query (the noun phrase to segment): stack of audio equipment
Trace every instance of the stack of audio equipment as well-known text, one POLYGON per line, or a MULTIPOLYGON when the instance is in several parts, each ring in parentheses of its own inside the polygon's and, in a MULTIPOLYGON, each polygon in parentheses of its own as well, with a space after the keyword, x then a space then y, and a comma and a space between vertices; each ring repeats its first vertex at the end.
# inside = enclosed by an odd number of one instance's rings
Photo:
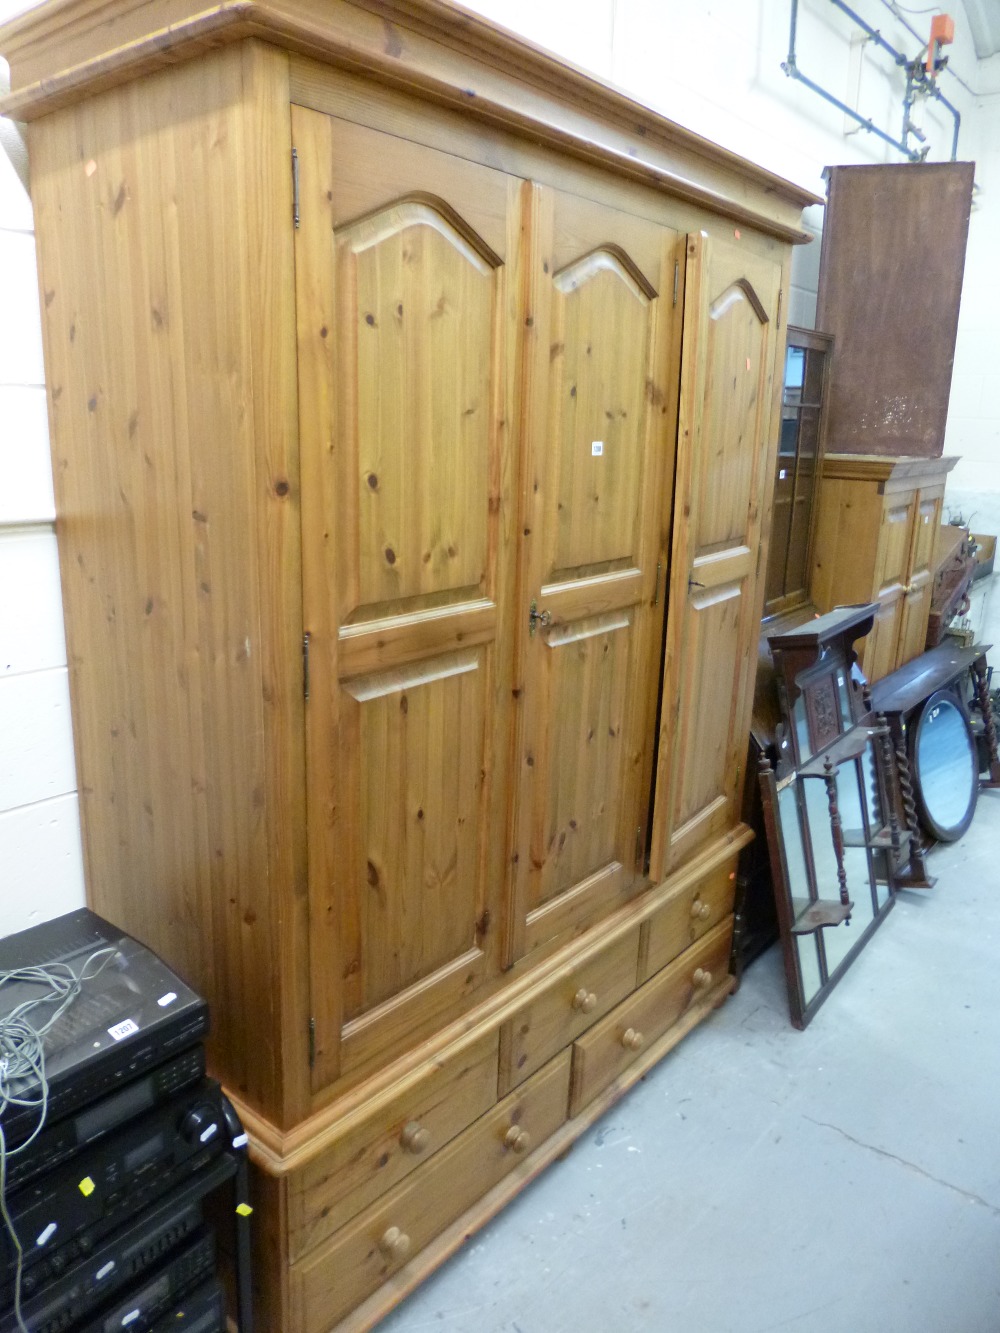
POLYGON ((240 1333, 251 1333, 246 1192, 246 1134, 218 1083, 206 1076, 202 1041, 208 1026, 207 1005, 150 951, 86 909, 0 940, 0 1178, 7 1218, 0 1222, 0 1333, 141 1333, 169 1328, 187 1333, 222 1333, 226 1326, 227 1297, 217 1274, 215 1236, 203 1206, 223 1185, 233 1192, 236 1287, 240 1333), (17 1043, 27 1022, 44 1024, 46 1007, 57 1011, 67 977, 74 991, 42 1035, 43 1065, 25 1074, 17 1043))

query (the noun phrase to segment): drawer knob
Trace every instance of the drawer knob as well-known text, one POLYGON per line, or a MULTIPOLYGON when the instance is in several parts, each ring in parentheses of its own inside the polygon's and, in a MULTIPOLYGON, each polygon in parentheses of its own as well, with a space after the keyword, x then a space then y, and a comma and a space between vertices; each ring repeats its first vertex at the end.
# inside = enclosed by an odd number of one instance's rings
POLYGON ((410 1238, 395 1225, 387 1229, 379 1242, 379 1249, 386 1258, 394 1262, 402 1260, 408 1254, 410 1247, 410 1238))
POLYGON ((642 1033, 630 1027, 622 1035, 621 1042, 624 1048, 636 1052, 642 1048, 644 1040, 642 1033))
POLYGON ((709 904, 701 901, 699 898, 695 898, 692 903, 690 913, 693 920, 707 920, 711 914, 711 908, 709 904))
POLYGON ((692 978, 694 986, 700 989, 706 989, 712 985, 712 972, 701 968, 695 970, 692 978))
POLYGON ((504 1140, 505 1147, 520 1155, 528 1151, 531 1145, 530 1135, 524 1130, 513 1124, 507 1131, 504 1140))
POLYGON ((404 1151, 414 1154, 422 1154, 430 1144, 430 1132, 417 1122, 411 1121, 404 1126, 400 1138, 400 1142, 404 1151))
POLYGON ((596 993, 588 991, 585 987, 581 987, 574 996, 572 1002, 574 1009, 586 1014, 593 1012, 597 1004, 597 998, 596 993))

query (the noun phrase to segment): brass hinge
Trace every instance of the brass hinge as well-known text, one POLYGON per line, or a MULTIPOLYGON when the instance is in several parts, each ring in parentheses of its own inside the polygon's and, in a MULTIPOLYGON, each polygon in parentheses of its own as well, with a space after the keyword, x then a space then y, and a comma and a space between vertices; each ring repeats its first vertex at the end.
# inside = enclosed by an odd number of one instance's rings
POLYGON ((637 868, 642 869, 642 856, 643 852, 642 837, 642 827, 638 826, 636 832, 635 861, 637 868))
POLYGON ((299 171, 299 160, 297 150, 294 146, 291 151, 292 157, 293 201, 293 224, 295 229, 300 228, 300 194, 299 171))
POLYGON ((781 327, 782 306, 783 296, 783 289, 779 288, 777 305, 776 326, 779 330, 781 327))
POLYGON ((678 302, 679 286, 679 261, 675 260, 674 268, 673 287, 673 298, 672 303, 675 308, 678 302))
POLYGON ((308 1025, 308 1036, 309 1066, 311 1070, 314 1067, 316 1054, 315 1029, 315 1019, 310 1017, 308 1025))
POLYGON ((656 575, 656 579, 655 583, 653 605, 654 607, 658 605, 659 595, 660 577, 662 566, 662 560, 657 561, 656 575))
POLYGON ((310 661, 309 656, 311 635, 307 631, 303 637, 303 687, 304 699, 308 701, 310 696, 310 661))

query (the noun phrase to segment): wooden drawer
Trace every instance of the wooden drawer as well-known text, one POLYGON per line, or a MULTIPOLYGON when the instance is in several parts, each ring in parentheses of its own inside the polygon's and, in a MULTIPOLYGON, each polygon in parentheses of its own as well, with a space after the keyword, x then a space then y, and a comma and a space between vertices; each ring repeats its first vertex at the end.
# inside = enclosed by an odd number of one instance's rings
POLYGON ((303 1333, 324 1333, 399 1269, 494 1185, 525 1162, 532 1148, 543 1143, 566 1119, 571 1055, 567 1050, 432 1158, 407 1181, 347 1225, 334 1238, 291 1268, 292 1326, 303 1333))
POLYGON ((290 1260, 303 1254, 397 1184, 497 1102, 498 1033, 493 1033, 451 1058, 442 1061, 385 1104, 362 1108, 333 1145, 290 1179, 288 1201, 290 1260))
POLYGON ((736 875, 735 858, 695 884, 682 889, 646 923, 639 958, 639 982, 643 982, 666 966, 732 912, 736 875))
POLYGON ((638 927, 611 946, 569 970, 515 1015, 502 1029, 500 1043, 500 1094, 518 1085, 557 1052, 569 1046, 575 1038, 590 1027, 636 987, 640 931, 638 927))
POLYGON ((590 1031, 574 1044, 570 1115, 574 1116, 629 1066, 640 1051, 657 1039, 701 999, 727 974, 732 933, 731 915, 668 967, 656 975, 590 1031))

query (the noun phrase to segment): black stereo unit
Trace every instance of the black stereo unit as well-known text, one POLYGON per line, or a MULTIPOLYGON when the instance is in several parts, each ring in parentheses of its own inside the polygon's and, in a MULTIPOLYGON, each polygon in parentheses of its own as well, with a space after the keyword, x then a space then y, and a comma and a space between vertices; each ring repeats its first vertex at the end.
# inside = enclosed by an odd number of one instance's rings
MULTIPOLYGON (((0 940, 0 1023, 24 1005, 53 993, 44 979, 23 975, 28 969, 49 968, 64 978, 83 977, 78 995, 44 1036, 46 1094, 45 1119, 47 1125, 144 1073, 201 1040, 208 1030, 208 1005, 147 948, 87 909, 79 910, 0 940)), ((8 1149, 16 1148, 38 1127, 42 1106, 42 1086, 39 1078, 29 1076, 9 1081, 3 1124, 8 1149)))
POLYGON ((53 1124, 47 1124, 33 1141, 20 1152, 8 1156, 6 1167, 7 1191, 13 1191, 43 1171, 50 1171, 80 1150, 126 1122, 164 1102, 188 1085, 203 1077, 205 1072, 204 1049, 197 1045, 143 1075, 139 1076, 110 1094, 70 1114, 53 1124))
MULTIPOLYGON (((23 1186, 7 1198, 7 1209, 22 1247, 24 1279, 36 1267, 38 1283, 61 1273, 131 1215, 151 1204, 197 1171, 220 1152, 232 1146, 226 1120, 227 1106, 219 1084, 207 1077, 150 1112, 120 1127, 115 1134, 78 1152, 69 1162, 23 1186)), ((17 1253, 4 1227, 0 1229, 0 1292, 12 1286, 17 1266, 17 1253)))
POLYGON ((151 1333, 226 1333, 227 1328, 225 1295, 218 1281, 213 1280, 203 1284, 191 1292, 175 1307, 173 1311, 153 1326, 151 1333))
POLYGON ((79 1333, 145 1333, 165 1315, 169 1318, 185 1294, 214 1275, 215 1255, 214 1239, 211 1231, 203 1227, 167 1260, 132 1290, 127 1296, 112 1302, 97 1315, 81 1325, 79 1333))
MULTIPOLYGON (((27 1270, 22 1283, 22 1317, 31 1333, 62 1333, 95 1308, 111 1300, 122 1287, 137 1280, 198 1229, 202 1221, 202 1202, 207 1195, 233 1178, 238 1166, 233 1154, 222 1154, 141 1216, 130 1220, 83 1256, 60 1276, 50 1275, 47 1281, 40 1284, 37 1267, 27 1270)), ((17 1321, 12 1311, 0 1317, 0 1333, 16 1333, 17 1321)))

